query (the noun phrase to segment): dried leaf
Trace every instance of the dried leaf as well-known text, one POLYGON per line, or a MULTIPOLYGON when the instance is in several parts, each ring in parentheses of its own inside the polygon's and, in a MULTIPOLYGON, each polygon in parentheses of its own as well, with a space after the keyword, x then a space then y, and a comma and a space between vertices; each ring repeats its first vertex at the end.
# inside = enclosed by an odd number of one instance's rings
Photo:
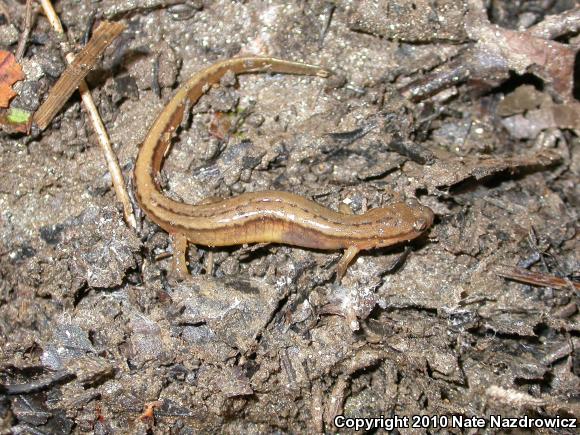
POLYGON ((521 75, 529 72, 539 77, 552 87, 553 91, 566 103, 575 101, 573 94, 573 82, 576 51, 574 47, 555 41, 542 39, 531 32, 506 29, 490 23, 479 0, 470 0, 470 11, 466 17, 466 30, 470 37, 477 41, 476 49, 490 57, 496 56, 504 60, 507 64, 508 68, 521 75))
POLYGON ((0 107, 6 108, 9 104, 10 99, 16 95, 11 86, 16 82, 24 79, 24 75, 21 66, 17 63, 13 54, 7 51, 0 50, 0 107))
POLYGON ((481 0, 465 0, 469 6, 465 18, 465 30, 471 39, 477 42, 472 47, 456 58, 423 77, 401 87, 400 92, 406 97, 416 101, 432 96, 444 89, 454 86, 468 79, 479 80, 489 83, 507 79, 510 70, 520 74, 531 73, 542 79, 550 90, 564 103, 575 103, 574 92, 574 70, 577 49, 572 45, 544 39, 540 36, 556 36, 565 33, 573 33, 578 26, 575 22, 578 15, 577 11, 563 12, 560 24, 557 17, 553 17, 546 23, 526 31, 516 31, 502 28, 490 22, 481 0))
POLYGON ((421 175, 425 185, 430 192, 437 192, 438 188, 445 187, 451 187, 470 178, 479 180, 506 170, 514 171, 517 170, 535 168, 543 168, 556 163, 560 160, 560 156, 549 150, 545 150, 530 156, 497 156, 493 157, 484 155, 476 156, 460 157, 447 160, 440 160, 430 166, 423 167, 421 175))
POLYGON ((514 138, 524 139, 535 138, 541 131, 549 128, 572 129, 580 129, 580 104, 576 103, 562 104, 554 104, 550 103, 544 105, 538 109, 528 111, 526 116, 519 114, 503 119, 502 124, 514 138))
POLYGON ((571 47, 555 41, 548 41, 533 36, 525 32, 519 32, 497 27, 489 27, 486 36, 491 36, 486 42, 499 49, 507 60, 511 68, 520 74, 532 72, 547 82, 552 84, 554 91, 566 102, 573 102, 573 84, 575 57, 575 50, 571 47))
POLYGON ((550 97, 544 93, 535 89, 535 87, 531 85, 522 85, 515 89, 515 91, 505 96, 503 100, 501 100, 497 107, 496 113, 500 116, 505 117, 526 112, 527 110, 532 110, 549 101, 550 97))

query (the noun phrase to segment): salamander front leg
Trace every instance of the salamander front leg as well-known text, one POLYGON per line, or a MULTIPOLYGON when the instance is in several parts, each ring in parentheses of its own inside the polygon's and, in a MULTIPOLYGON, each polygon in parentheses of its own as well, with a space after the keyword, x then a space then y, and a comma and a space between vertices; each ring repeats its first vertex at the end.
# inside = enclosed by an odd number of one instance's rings
POLYGON ((204 266, 206 273, 206 275, 212 276, 213 275, 214 265, 214 253, 212 250, 208 250, 204 262, 204 266))
POLYGON ((171 235, 173 250, 173 259, 172 268, 178 279, 182 281, 187 279, 190 275, 187 266, 187 262, 186 255, 188 243, 187 238, 183 234, 175 233, 171 235))
POLYGON ((345 273, 348 267, 356 255, 359 253, 360 249, 354 246, 349 246, 344 253, 337 266, 336 274, 336 278, 335 282, 338 284, 341 280, 345 273))

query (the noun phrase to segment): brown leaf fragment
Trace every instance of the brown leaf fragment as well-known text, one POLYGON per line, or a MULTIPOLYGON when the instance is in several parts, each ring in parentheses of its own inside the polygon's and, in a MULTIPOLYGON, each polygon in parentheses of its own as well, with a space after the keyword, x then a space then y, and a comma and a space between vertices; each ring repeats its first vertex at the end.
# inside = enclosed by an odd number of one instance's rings
POLYGON ((543 106, 538 109, 529 111, 526 115, 519 114, 503 119, 502 123, 512 136, 519 139, 524 139, 535 138, 541 131, 549 128, 572 129, 580 129, 580 104, 574 103, 568 104, 550 104, 543 106))
POLYGON ((532 72, 546 82, 551 84, 555 92, 566 102, 573 101, 573 84, 575 57, 576 53, 574 49, 564 44, 535 37, 525 32, 518 32, 493 26, 486 29, 485 38, 481 42, 489 46, 492 45, 499 50, 508 63, 511 69, 515 70, 519 75, 528 72, 532 72))
POLYGON ((93 36, 87 45, 78 54, 51 89, 47 98, 34 115, 34 121, 41 130, 45 129, 82 81, 94 66, 102 53, 125 28, 125 24, 118 22, 118 23, 103 21, 95 31, 93 36))
POLYGON ((12 89, 12 85, 16 82, 24 79, 24 76, 21 65, 17 63, 14 55, 8 51, 0 50, 0 107, 4 108, 8 107, 10 99, 16 96, 16 92, 12 89))
POLYGON ((506 96, 500 102, 497 107, 496 113, 500 116, 505 117, 535 109, 548 100, 549 100, 549 96, 538 90, 533 85, 522 85, 506 96))
POLYGON ((542 39, 529 31, 517 31, 506 29, 490 23, 480 2, 476 0, 470 0, 469 12, 466 16, 466 30, 470 37, 477 41, 476 50, 504 59, 509 69, 520 75, 529 72, 539 77, 552 87, 553 91, 565 102, 574 101, 573 92, 573 81, 576 52, 573 47, 555 41, 542 39))
POLYGON ((469 178, 474 178, 478 180, 506 170, 515 170, 529 168, 541 168, 549 166, 558 162, 561 157, 554 152, 545 150, 532 155, 523 157, 509 156, 498 156, 494 157, 481 155, 477 156, 459 157, 446 160, 439 160, 430 166, 422 167, 422 177, 429 190, 435 193, 439 187, 451 187, 469 178))

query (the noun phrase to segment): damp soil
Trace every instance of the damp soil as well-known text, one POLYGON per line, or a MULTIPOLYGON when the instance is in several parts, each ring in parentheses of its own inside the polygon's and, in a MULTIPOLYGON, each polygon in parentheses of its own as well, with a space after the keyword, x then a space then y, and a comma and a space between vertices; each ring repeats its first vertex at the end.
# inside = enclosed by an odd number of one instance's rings
MULTIPOLYGON (((87 78, 131 192, 134 160, 148 128, 179 85, 197 71, 221 59, 244 54, 259 54, 322 65, 334 71, 331 78, 249 74, 211 89, 192 109, 188 125, 178 134, 164 166, 162 183, 168 196, 187 203, 263 190, 282 190, 302 195, 336 211, 348 208, 357 213, 412 196, 435 212, 434 226, 413 243, 360 253, 338 285, 333 278, 341 254, 279 245, 188 248, 190 279, 179 281, 172 272, 170 237, 137 210, 138 230, 127 226, 91 126, 76 93, 46 130, 29 135, 0 133, 0 433, 269 433, 336 432, 335 417, 410 417, 402 434, 437 430, 437 416, 559 418, 580 418, 578 281, 580 260, 578 224, 580 159, 576 100, 556 85, 574 79, 550 69, 522 68, 507 61, 503 74, 476 74, 453 85, 411 98, 404 92, 421 88, 421 79, 471 52, 488 53, 495 44, 466 25, 467 9, 477 1, 229 1, 61 1, 54 4, 75 51, 89 28, 100 20, 124 20, 128 26, 87 78), (430 429, 411 426, 413 416, 428 416, 430 429), (527 279, 513 279, 517 272, 530 274, 527 279)), ((34 111, 66 66, 60 42, 41 13, 34 22, 22 65, 28 78, 17 86, 13 105, 34 111)), ((491 24, 518 32, 575 7, 574 1, 483 2, 491 24)), ((13 51, 24 20, 25 6, 12 0, 12 22, 1 21, 0 40, 13 51)), ((579 47, 578 24, 556 40, 565 47, 579 47)))

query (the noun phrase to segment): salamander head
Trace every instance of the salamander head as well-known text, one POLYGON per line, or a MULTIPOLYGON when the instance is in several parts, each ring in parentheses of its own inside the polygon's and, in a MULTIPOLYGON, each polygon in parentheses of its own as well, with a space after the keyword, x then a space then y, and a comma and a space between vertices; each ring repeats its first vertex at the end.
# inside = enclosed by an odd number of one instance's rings
POLYGON ((375 209, 370 211, 366 216, 373 218, 374 224, 375 237, 372 243, 372 247, 380 247, 392 245, 397 243, 414 239, 422 234, 433 224, 434 216, 433 211, 429 208, 420 204, 416 199, 408 199, 407 201, 394 203, 388 205, 382 208, 375 209))

